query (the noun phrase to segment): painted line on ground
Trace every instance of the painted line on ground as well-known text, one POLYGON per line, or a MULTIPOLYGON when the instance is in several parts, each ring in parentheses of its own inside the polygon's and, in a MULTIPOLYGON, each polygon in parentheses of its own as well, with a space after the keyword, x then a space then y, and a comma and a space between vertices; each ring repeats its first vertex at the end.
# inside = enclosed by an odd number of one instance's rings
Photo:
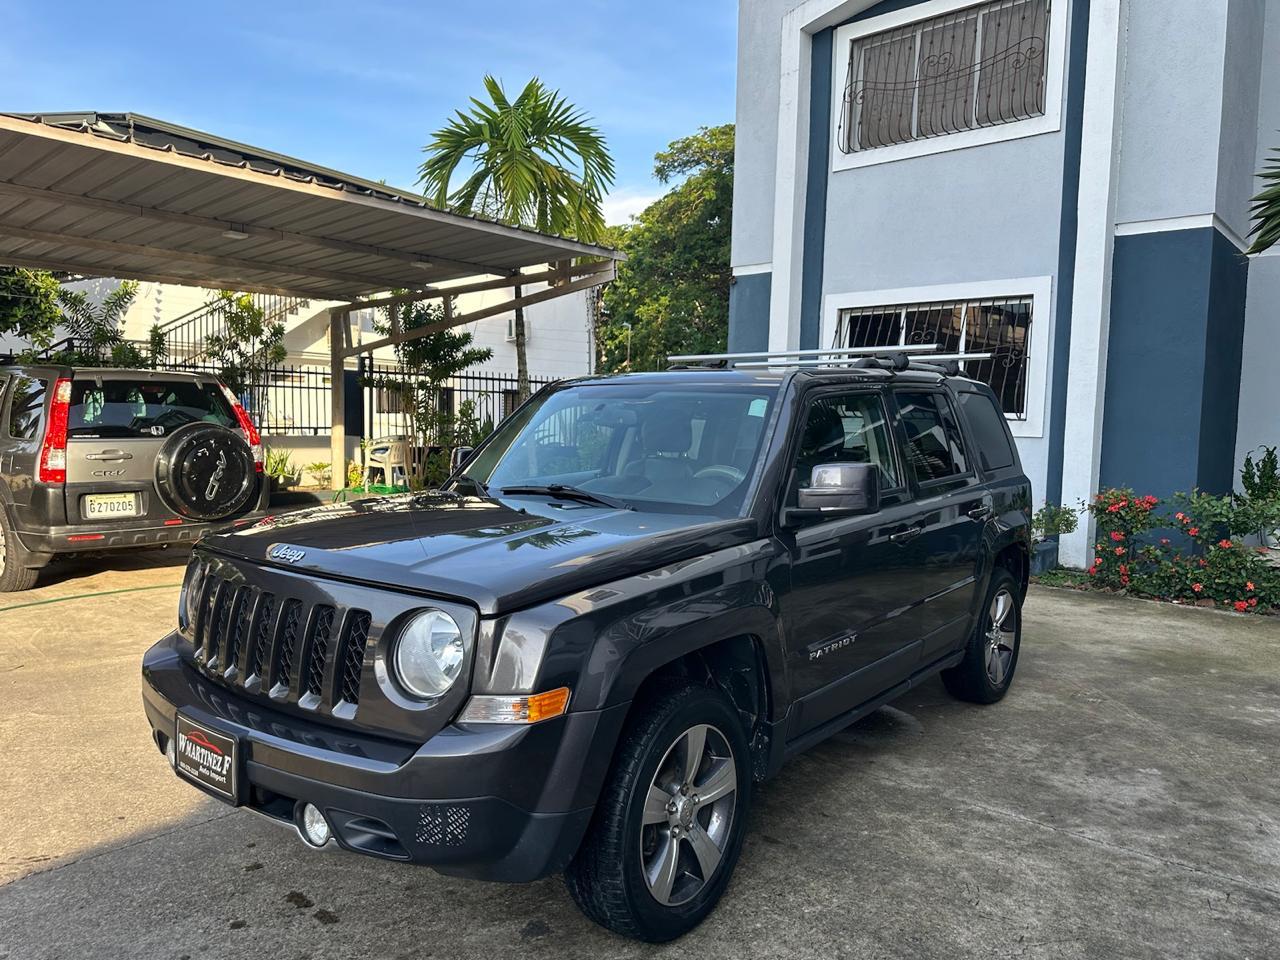
POLYGON ((43 599, 0 607, 0 613, 25 608, 74 600, 161 589, 170 589, 182 587, 180 581, 179 583, 155 585, 112 590, 43 599))

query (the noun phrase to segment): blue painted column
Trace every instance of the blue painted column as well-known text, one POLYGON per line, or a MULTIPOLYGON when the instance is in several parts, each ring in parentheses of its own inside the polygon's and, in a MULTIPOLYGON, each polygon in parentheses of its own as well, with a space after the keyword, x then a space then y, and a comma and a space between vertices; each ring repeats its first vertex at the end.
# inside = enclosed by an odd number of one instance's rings
POLYGON ((1140 493, 1161 496, 1197 488, 1214 493, 1230 492, 1238 465, 1234 464, 1248 261, 1216 228, 1206 228, 1125 236, 1115 239, 1101 462, 1101 486, 1130 486, 1140 493))

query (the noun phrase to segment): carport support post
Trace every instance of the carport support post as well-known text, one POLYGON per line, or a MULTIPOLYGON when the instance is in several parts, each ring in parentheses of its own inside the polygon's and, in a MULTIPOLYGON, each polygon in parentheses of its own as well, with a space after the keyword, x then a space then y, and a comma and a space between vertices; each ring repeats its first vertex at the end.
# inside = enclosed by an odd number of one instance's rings
POLYGON ((348 307, 334 307, 329 309, 331 362, 330 369, 331 397, 331 486, 334 491, 344 490, 346 478, 345 436, 345 410, 344 369, 346 338, 345 334, 348 323, 348 307))

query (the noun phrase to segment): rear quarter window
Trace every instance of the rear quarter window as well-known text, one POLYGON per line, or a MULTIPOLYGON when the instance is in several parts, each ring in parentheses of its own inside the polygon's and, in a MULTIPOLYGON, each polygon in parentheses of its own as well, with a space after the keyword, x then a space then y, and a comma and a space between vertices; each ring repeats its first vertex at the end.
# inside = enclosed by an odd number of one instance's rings
POLYGON ((1015 453, 1012 447, 1004 415, 991 398, 984 394, 972 392, 957 392, 962 414, 968 423, 976 444, 981 466, 986 472, 1011 467, 1015 461, 1015 453))
POLYGON ((10 437, 22 440, 31 440, 38 437, 43 420, 45 398, 48 388, 48 382, 41 378, 18 376, 13 379, 10 395, 7 430, 10 437))
POLYGON ((85 439, 117 439, 163 437, 190 423, 207 422, 233 428, 237 426, 237 421, 225 398, 216 386, 190 381, 170 381, 78 380, 73 383, 68 422, 68 437, 85 439))

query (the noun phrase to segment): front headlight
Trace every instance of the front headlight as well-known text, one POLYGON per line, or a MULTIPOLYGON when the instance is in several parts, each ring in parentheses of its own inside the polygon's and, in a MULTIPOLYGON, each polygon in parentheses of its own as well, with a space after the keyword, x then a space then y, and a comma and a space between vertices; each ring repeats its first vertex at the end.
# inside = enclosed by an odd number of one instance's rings
POLYGON ((192 559, 188 566, 180 593, 179 604, 179 630, 184 633, 194 631, 198 613, 197 606, 201 590, 203 573, 203 565, 197 560, 192 559))
POLYGON ((406 692, 421 699, 432 699, 445 693, 453 684, 461 673, 465 655, 465 644, 462 632, 455 620, 444 611, 431 609, 415 615, 405 626, 396 644, 393 660, 396 679, 406 692))

